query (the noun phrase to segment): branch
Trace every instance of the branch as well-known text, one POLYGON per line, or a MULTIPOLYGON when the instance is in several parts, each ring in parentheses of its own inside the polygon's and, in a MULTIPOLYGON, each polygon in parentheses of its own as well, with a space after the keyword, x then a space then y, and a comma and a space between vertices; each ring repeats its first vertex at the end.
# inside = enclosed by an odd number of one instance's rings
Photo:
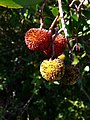
POLYGON ((78 7, 77 6, 77 11, 79 11, 85 0, 82 0, 78 7))
POLYGON ((61 0, 58 0, 59 9, 60 17, 62 25, 62 28, 64 32, 66 40, 67 40, 67 44, 69 49, 70 49, 70 54, 71 60, 73 58, 72 55, 72 47, 71 47, 69 42, 68 39, 69 36, 66 28, 63 14, 62 4, 61 0))
POLYGON ((64 30, 65 38, 68 38, 68 35, 67 30, 65 26, 64 18, 63 13, 62 4, 61 0, 58 0, 59 10, 61 20, 62 26, 63 32, 64 30))
POLYGON ((34 96, 34 93, 28 100, 26 103, 22 108, 20 114, 22 115, 26 109, 27 109, 29 104, 30 104, 31 101, 34 96))

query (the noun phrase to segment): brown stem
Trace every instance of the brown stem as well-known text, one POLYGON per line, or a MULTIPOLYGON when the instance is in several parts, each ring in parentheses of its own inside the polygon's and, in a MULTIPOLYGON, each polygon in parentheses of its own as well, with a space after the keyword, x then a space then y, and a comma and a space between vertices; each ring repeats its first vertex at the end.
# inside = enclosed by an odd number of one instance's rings
POLYGON ((52 49, 51 47, 52 51, 52 54, 50 59, 53 59, 55 53, 54 50, 54 42, 56 38, 60 33, 61 31, 62 33, 62 29, 61 29, 55 33, 55 35, 52 40, 52 47, 51 45, 52 49))
POLYGON ((44 0, 44 4, 43 2, 40 12, 41 13, 40 16, 40 29, 42 29, 44 25, 44 18, 43 14, 44 8, 46 4, 47 0, 44 0))
POLYGON ((56 23, 59 17, 59 14, 58 14, 52 23, 49 29, 49 31, 52 31, 54 27, 54 26, 56 23))
MULTIPOLYGON (((52 31, 54 27, 54 26, 56 23, 58 19, 59 15, 60 14, 58 14, 52 23, 49 29, 49 31, 51 34, 51 38, 52 44, 51 48, 52 52, 50 60, 51 59, 53 59, 55 53, 54 52, 54 41, 56 37, 54 37, 52 40, 52 31)), ((57 32, 55 35, 56 36, 57 32)))
POLYGON ((76 36, 76 51, 80 51, 80 48, 78 42, 78 36, 76 36))

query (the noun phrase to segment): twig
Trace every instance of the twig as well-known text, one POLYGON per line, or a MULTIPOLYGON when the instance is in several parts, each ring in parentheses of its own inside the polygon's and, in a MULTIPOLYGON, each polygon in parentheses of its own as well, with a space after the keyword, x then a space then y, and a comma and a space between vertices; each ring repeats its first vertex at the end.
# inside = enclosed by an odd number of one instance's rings
POLYGON ((52 42, 52 52, 51 59, 53 59, 55 53, 54 50, 54 42, 56 38, 62 31, 62 29, 59 30, 59 32, 58 30, 52 40, 53 44, 52 42))
POLYGON ((79 11, 85 0, 82 0, 78 7, 77 6, 77 11, 79 11))
POLYGON ((82 85, 81 90, 86 96, 89 100, 90 102, 90 97, 84 89, 82 85))
POLYGON ((59 34, 63 31, 63 29, 59 29, 61 30, 57 31, 53 39, 53 42, 59 34))
POLYGON ((42 5, 40 13, 41 13, 40 22, 40 29, 42 29, 44 25, 44 18, 43 14, 44 8, 46 4, 47 0, 44 0, 44 3, 42 5))
POLYGON ((76 48, 76 51, 80 51, 80 47, 78 43, 78 37, 76 33, 76 44, 73 46, 72 51, 76 48))
POLYGON ((27 113, 27 120, 31 120, 28 118, 30 118, 29 113, 27 113))
POLYGON ((21 112, 21 116, 27 108, 31 101, 34 96, 34 94, 33 94, 26 103, 21 110, 20 114, 21 112))
POLYGON ((70 3, 69 7, 73 7, 71 6, 78 0, 74 0, 70 3))
POLYGON ((58 14, 52 23, 49 29, 49 31, 53 31, 52 30, 57 21, 59 17, 59 14, 58 14))
POLYGON ((54 41, 56 37, 57 33, 55 35, 53 39, 52 38, 52 31, 54 27, 54 26, 56 23, 59 17, 59 14, 58 14, 52 23, 49 29, 49 31, 51 34, 51 35, 52 47, 51 45, 52 49, 51 47, 52 51, 51 58, 49 59, 53 59, 54 55, 54 41))

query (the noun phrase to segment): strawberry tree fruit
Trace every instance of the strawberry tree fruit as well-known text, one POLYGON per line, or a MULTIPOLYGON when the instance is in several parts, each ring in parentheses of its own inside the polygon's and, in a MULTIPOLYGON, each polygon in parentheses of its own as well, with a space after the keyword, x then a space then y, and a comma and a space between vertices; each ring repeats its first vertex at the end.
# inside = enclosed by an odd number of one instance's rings
POLYGON ((40 72, 43 78, 48 81, 54 82, 55 80, 59 80, 63 77, 65 69, 64 61, 58 57, 56 60, 56 58, 52 60, 51 59, 49 60, 45 60, 41 63, 40 68, 40 72))
MULTIPOLYGON (((50 43, 50 46, 45 50, 44 51, 45 54, 50 57, 52 53, 52 45, 53 43, 54 45, 54 58, 58 56, 63 53, 66 47, 66 42, 67 44, 66 40, 67 39, 62 36, 64 35, 59 34, 52 43, 51 45, 50 43)), ((52 37, 52 41, 54 39, 55 35, 53 35, 52 37)))
POLYGON ((32 28, 28 30, 25 35, 25 42, 27 46, 30 50, 38 51, 42 51, 48 48, 49 47, 51 42, 50 37, 51 36, 50 32, 47 31, 49 30, 37 28, 32 28))
POLYGON ((79 79, 80 75, 79 69, 72 65, 68 66, 70 65, 66 66, 65 67, 65 71, 64 75, 62 79, 62 84, 67 85, 74 85, 77 81, 79 79))

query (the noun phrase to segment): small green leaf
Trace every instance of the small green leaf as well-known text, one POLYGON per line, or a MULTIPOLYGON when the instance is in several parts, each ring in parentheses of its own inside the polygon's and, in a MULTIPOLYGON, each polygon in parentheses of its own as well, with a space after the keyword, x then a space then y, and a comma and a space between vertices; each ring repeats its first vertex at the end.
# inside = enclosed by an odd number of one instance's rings
POLYGON ((72 65, 75 65, 79 63, 79 61, 77 57, 75 56, 77 55, 74 55, 74 59, 72 63, 72 65))
POLYGON ((78 22, 78 16, 79 15, 75 14, 71 16, 73 17, 72 18, 76 21, 78 22))
POLYGON ((54 16, 58 15, 58 8, 57 7, 53 7, 55 8, 51 8, 53 9, 51 10, 54 16))
POLYGON ((82 54, 81 57, 82 58, 86 56, 86 52, 82 54))

